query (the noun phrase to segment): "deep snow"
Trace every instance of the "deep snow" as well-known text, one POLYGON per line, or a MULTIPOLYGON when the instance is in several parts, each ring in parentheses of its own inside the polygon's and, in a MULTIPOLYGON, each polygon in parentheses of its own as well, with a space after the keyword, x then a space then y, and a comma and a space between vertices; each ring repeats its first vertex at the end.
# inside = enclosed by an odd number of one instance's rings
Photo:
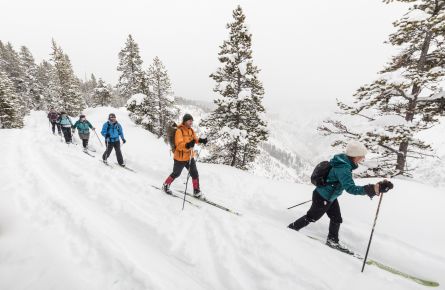
MULTIPOLYGON (((311 186, 267 179, 224 166, 198 163, 202 189, 208 198, 242 213, 241 218, 203 204, 199 210, 188 205, 181 212, 181 201, 162 194, 149 185, 160 185, 171 170, 172 158, 167 145, 131 122, 123 109, 99 108, 85 110, 87 117, 99 130, 110 110, 115 112, 124 129, 127 142, 122 148, 127 163, 137 174, 120 168, 109 168, 100 163, 99 158, 102 150, 95 136, 91 135, 91 143, 98 151, 94 159, 82 153, 80 146, 66 145, 56 136, 51 135, 44 112, 32 112, 23 130, 0 130, 0 151, 3 155, 0 175, 0 289, 273 289, 420 289, 424 287, 371 266, 360 274, 360 261, 332 250, 308 238, 304 234, 325 238, 328 224, 327 217, 297 233, 285 227, 307 210, 307 204, 290 211, 286 207, 311 198, 311 186)), ((395 189, 384 196, 370 257, 406 272, 445 284, 445 230, 442 210, 445 199, 442 189, 403 180, 395 179, 395 189)), ((344 194, 340 199, 344 222, 340 233, 342 241, 360 253, 364 253, 378 200, 344 194)), ((174 188, 183 189, 186 172, 174 184, 174 188)), ((113 153, 109 160, 116 161, 113 153)))

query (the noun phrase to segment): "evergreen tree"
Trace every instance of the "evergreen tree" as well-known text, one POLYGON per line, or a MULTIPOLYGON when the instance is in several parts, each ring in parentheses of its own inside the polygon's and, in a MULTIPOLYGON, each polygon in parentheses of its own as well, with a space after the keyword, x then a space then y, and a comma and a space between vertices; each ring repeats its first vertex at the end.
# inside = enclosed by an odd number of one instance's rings
POLYGON ((234 21, 228 24, 229 34, 229 39, 224 41, 218 58, 222 66, 209 76, 217 83, 213 90, 221 96, 214 101, 217 107, 201 124, 208 128, 208 134, 210 142, 210 156, 207 161, 229 165, 242 169, 248 169, 249 164, 254 161, 259 152, 259 144, 267 139, 268 134, 265 121, 263 117, 265 110, 262 104, 262 100, 264 93, 263 85, 258 79, 259 68, 253 64, 251 44, 252 37, 245 24, 245 15, 239 5, 233 12, 234 21))
POLYGON ((56 110, 63 110, 63 104, 59 96, 60 87, 59 87, 55 69, 48 61, 44 60, 38 65, 36 74, 39 85, 42 89, 41 93, 42 95, 44 105, 44 109, 48 109, 53 106, 56 110))
POLYGON ((141 125, 147 130, 154 134, 158 135, 159 131, 159 111, 157 106, 158 104, 155 99, 153 94, 151 92, 150 95, 140 94, 136 94, 131 97, 127 102, 126 107, 130 113, 130 117, 136 124, 141 125))
POLYGON ((107 86, 103 80, 99 78, 99 80, 95 89, 94 90, 92 101, 92 105, 93 107, 102 106, 106 106, 110 105, 111 101, 111 93, 107 86))
POLYGON ((173 93, 171 89, 171 83, 166 68, 158 57, 155 57, 152 64, 148 70, 148 82, 150 90, 148 97, 152 99, 151 101, 147 100, 156 112, 151 115, 157 116, 157 124, 154 124, 155 132, 159 137, 167 137, 166 129, 168 124, 172 123, 178 111, 174 105, 174 100, 173 93))
POLYGON ((126 42, 125 46, 119 53, 119 64, 117 69, 121 74, 118 81, 117 88, 120 94, 127 100, 133 95, 139 93, 143 93, 145 90, 145 86, 146 82, 144 74, 142 67, 143 62, 139 54, 139 48, 137 44, 133 39, 131 35, 129 35, 126 42))
POLYGON ((30 109, 40 110, 43 109, 43 97, 42 93, 43 89, 37 78, 37 66, 35 62, 34 58, 29 50, 26 46, 22 46, 20 52, 20 62, 21 68, 23 72, 23 85, 24 93, 28 102, 27 106, 29 110, 30 109))
MULTIPOLYGON (((409 175, 411 168, 406 167, 408 158, 422 158, 433 153, 431 145, 416 137, 418 132, 434 126, 438 121, 439 116, 444 115, 445 104, 444 95, 441 89, 440 82, 444 80, 445 72, 445 0, 436 1, 424 0, 420 1, 404 0, 398 0, 398 2, 412 3, 405 15, 393 24, 397 31, 389 36, 389 43, 398 48, 399 53, 385 66, 377 80, 358 89, 354 96, 354 102, 351 106, 338 101, 339 107, 342 113, 352 117, 352 124, 362 123, 359 119, 366 120, 366 126, 355 128, 341 120, 327 120, 325 124, 318 129, 327 135, 335 134, 343 137, 334 142, 334 146, 343 145, 350 139, 358 139, 364 142, 373 153, 377 154, 380 164, 378 168, 370 170, 365 174, 375 176, 398 175, 396 174, 409 175)), ((387 4, 396 0, 385 0, 387 4)))
POLYGON ((6 73, 0 70, 0 128, 19 128, 23 127, 23 116, 21 109, 20 98, 16 95, 13 83, 9 79, 6 73))
POLYGON ((70 115, 78 115, 85 107, 85 102, 81 94, 79 86, 79 80, 75 76, 68 55, 64 53, 62 49, 52 39, 52 47, 51 60, 53 64, 57 78, 58 86, 58 91, 60 100, 63 105, 63 109, 70 115))

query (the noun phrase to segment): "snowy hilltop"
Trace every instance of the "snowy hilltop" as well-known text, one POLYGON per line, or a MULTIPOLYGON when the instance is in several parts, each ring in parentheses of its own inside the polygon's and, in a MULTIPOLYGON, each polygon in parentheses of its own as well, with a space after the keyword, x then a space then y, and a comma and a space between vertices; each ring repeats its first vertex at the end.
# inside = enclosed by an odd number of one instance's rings
MULTIPOLYGON (((237 216, 188 197, 196 206, 187 203, 182 211, 182 200, 167 196, 153 187, 161 185, 165 176, 171 171, 171 157, 168 145, 131 121, 125 109, 95 108, 84 111, 88 120, 98 128, 112 111, 124 129, 127 142, 121 147, 127 164, 135 173, 118 167, 114 162, 114 153, 110 158, 111 169, 99 161, 103 150, 97 139, 91 138, 91 144, 97 151, 95 158, 84 154, 80 145, 68 145, 51 135, 44 112, 32 112, 26 119, 24 129, 1 130, 1 152, 8 152, 3 158, 0 177, 3 190, 0 202, 0 289, 298 289, 346 289, 355 284, 361 289, 421 289, 425 286, 370 265, 360 274, 361 262, 355 258, 333 250, 306 235, 325 240, 328 221, 326 217, 319 222, 296 233, 285 226, 307 210, 307 204, 288 211, 287 207, 310 198, 313 186, 271 180, 228 166, 199 163, 202 189, 209 199, 241 213, 237 216)), ((384 197, 370 258, 410 274, 444 284, 445 259, 443 245, 445 241, 444 218, 437 214, 445 200, 443 190, 401 179, 394 179, 395 188, 384 197)), ((341 198, 344 221, 340 234, 343 241, 359 254, 364 254, 378 200, 344 194, 341 198)), ((174 189, 184 190, 185 174, 173 184, 174 189)), ((370 181, 357 180, 360 185, 370 181)))

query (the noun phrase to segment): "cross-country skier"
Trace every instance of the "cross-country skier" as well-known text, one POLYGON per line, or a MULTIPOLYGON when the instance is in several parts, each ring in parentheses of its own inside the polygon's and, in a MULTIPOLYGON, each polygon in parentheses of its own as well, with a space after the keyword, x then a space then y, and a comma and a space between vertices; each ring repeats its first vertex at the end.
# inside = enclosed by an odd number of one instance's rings
POLYGON ((70 118, 65 112, 61 112, 57 122, 61 128, 65 139, 65 141, 68 145, 68 143, 72 143, 72 136, 71 132, 72 122, 70 118))
POLYGON ((177 128, 174 137, 174 161, 173 172, 168 176, 163 185, 163 191, 168 194, 171 194, 170 186, 175 179, 181 175, 182 170, 186 167, 189 171, 192 178, 194 196, 201 199, 203 196, 200 189, 199 176, 194 155, 193 148, 195 144, 207 144, 207 138, 198 138, 192 128, 193 122, 193 117, 189 114, 184 114, 182 122, 177 128))
POLYGON ((120 148, 120 140, 121 138, 124 145, 126 142, 126 140, 124 137, 122 126, 117 122, 116 115, 110 112, 108 121, 103 125, 101 133, 105 138, 106 150, 103 154, 102 158, 104 163, 108 163, 106 162, 114 147, 117 159, 119 165, 124 167, 125 166, 122 154, 120 148))
POLYGON ((88 147, 89 137, 90 133, 89 129, 95 130, 95 129, 92 125, 86 118, 87 117, 83 114, 82 114, 72 127, 73 131, 74 134, 76 129, 78 129, 79 138, 82 140, 82 143, 84 151, 87 151, 88 147))
POLYGON ((339 231, 342 218, 339 203, 337 199, 345 189, 349 194, 360 195, 367 195, 372 198, 374 196, 387 191, 392 188, 392 183, 386 180, 380 182, 375 184, 370 184, 363 186, 356 186, 352 177, 352 171, 357 168, 359 163, 364 160, 367 150, 365 146, 361 143, 356 141, 351 141, 346 148, 346 154, 336 154, 330 161, 331 168, 326 180, 327 185, 323 186, 317 186, 312 195, 312 203, 310 208, 305 215, 293 222, 288 227, 297 231, 308 225, 309 223, 317 221, 326 213, 330 219, 328 238, 326 244, 329 246, 342 250, 347 250, 339 244, 339 231))
POLYGON ((58 132, 59 136, 61 134, 61 130, 60 126, 57 122, 57 121, 59 117, 59 113, 56 112, 53 106, 52 108, 51 106, 50 111, 47 116, 50 123, 51 123, 52 129, 53 134, 55 134, 55 128, 57 127, 58 132))

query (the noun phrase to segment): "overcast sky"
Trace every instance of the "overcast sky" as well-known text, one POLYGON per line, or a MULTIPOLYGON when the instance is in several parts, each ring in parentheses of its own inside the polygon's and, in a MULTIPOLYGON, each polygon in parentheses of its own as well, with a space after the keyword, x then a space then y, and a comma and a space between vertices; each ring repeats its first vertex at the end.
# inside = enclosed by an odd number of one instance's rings
POLYGON ((17 0, 11 1, 1 0, 0 40, 9 41, 17 48, 21 45, 28 46, 38 61, 49 57, 52 36, 70 57, 76 74, 81 77, 92 73, 115 85, 118 77, 117 68, 118 54, 130 32, 140 47, 145 69, 156 55, 160 57, 169 71, 175 94, 183 97, 211 101, 214 96, 212 90, 214 83, 208 76, 218 67, 217 55, 219 47, 228 34, 225 26, 231 19, 232 11, 239 3, 246 13, 248 26, 253 36, 254 61, 262 70, 260 77, 264 83, 266 94, 264 99, 267 106, 275 110, 282 108, 290 109, 302 103, 334 104, 336 98, 349 98, 360 85, 373 79, 376 73, 395 50, 383 43, 393 30, 392 22, 403 14, 405 9, 399 4, 387 5, 378 0, 258 1, 239 1, 135 0, 120 1, 110 0, 80 0, 74 1, 52 0, 17 0))

